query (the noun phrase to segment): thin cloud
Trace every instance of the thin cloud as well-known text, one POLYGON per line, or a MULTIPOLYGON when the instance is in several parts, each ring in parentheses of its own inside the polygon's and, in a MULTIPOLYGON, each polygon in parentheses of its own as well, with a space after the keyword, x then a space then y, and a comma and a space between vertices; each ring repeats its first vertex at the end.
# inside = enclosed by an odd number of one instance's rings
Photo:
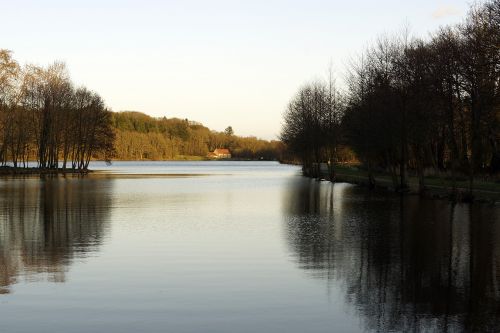
POLYGON ((456 8, 454 6, 448 5, 450 6, 444 6, 440 7, 434 11, 432 15, 434 19, 439 19, 450 16, 454 16, 460 14, 460 11, 456 8))

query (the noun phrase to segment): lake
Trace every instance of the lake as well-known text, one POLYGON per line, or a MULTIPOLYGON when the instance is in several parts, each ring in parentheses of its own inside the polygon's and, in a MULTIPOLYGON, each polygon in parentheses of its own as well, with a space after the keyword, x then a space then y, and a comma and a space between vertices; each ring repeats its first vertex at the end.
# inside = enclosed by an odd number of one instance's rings
POLYGON ((84 177, 31 178, 0 178, 0 332, 420 332, 500 331, 500 206, 478 204, 469 205, 368 191, 357 186, 316 181, 301 177, 299 167, 269 162, 116 162, 111 166, 95 162, 91 167, 100 171, 84 177))

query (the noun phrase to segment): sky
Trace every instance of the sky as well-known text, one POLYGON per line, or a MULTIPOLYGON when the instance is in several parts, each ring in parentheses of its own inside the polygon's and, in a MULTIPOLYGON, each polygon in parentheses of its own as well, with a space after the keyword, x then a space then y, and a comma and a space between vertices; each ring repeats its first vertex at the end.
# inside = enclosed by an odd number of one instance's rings
POLYGON ((175 117, 198 121, 212 129, 221 131, 231 125, 237 135, 252 135, 266 139, 276 139, 280 131, 283 113, 289 100, 304 83, 326 77, 331 66, 340 84, 345 74, 346 65, 380 35, 394 33, 408 25, 415 36, 426 37, 440 26, 459 23, 466 14, 470 1, 454 0, 421 0, 417 1, 375 0, 326 1, 322 0, 248 0, 176 0, 168 1, 88 0, 84 1, 52 0, 0 0, 0 48, 10 49, 18 62, 45 65, 57 60, 65 62, 74 82, 99 93, 113 111, 134 110, 154 116, 175 117))

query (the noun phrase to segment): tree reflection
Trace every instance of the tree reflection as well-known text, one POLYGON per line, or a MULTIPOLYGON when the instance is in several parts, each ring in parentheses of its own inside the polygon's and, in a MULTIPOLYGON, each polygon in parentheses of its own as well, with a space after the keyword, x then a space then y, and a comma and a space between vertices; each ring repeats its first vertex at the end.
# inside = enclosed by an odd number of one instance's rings
POLYGON ((298 265, 315 277, 331 281, 335 280, 345 287, 346 302, 353 306, 363 320, 367 331, 440 331, 444 332, 467 331, 500 331, 500 212, 498 207, 483 205, 455 205, 445 201, 428 200, 417 197, 402 197, 367 192, 362 189, 348 185, 323 183, 301 179, 291 184, 286 199, 286 221, 289 242, 298 265))
POLYGON ((36 179, 32 178, 8 180, 1 183, 0 210, 0 293, 9 293, 12 285, 22 278, 32 281, 43 279, 55 282, 64 282, 67 270, 75 259, 83 258, 95 251, 102 242, 107 226, 111 204, 111 180, 101 181, 88 178, 82 179, 57 177, 46 179, 36 179))

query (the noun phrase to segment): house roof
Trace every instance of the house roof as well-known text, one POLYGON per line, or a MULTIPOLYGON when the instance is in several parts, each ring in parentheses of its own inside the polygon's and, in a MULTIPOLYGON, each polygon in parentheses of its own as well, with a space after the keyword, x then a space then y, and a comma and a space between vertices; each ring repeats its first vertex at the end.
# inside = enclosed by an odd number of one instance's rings
POLYGON ((229 149, 223 148, 219 148, 214 150, 214 154, 230 154, 230 153, 229 149))

